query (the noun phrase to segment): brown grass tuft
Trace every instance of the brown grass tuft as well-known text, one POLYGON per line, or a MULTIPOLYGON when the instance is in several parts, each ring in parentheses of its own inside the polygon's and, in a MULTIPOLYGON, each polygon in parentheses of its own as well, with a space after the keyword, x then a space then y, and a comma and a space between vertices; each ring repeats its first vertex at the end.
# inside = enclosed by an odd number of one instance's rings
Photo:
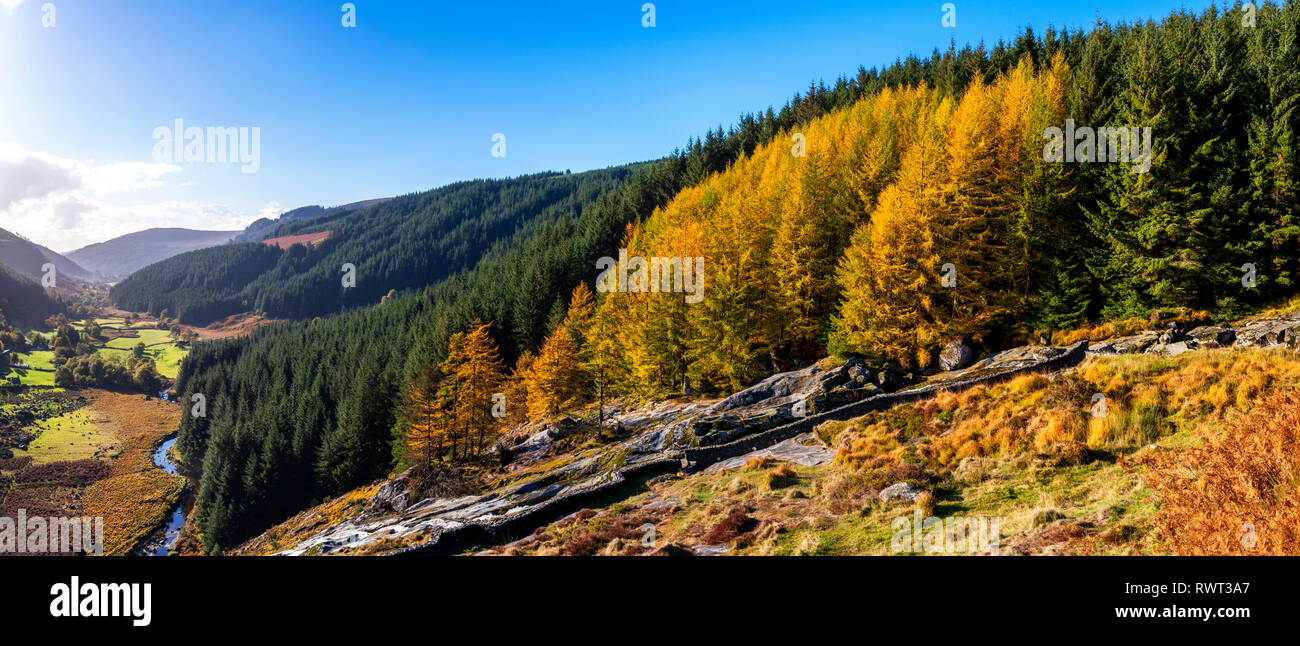
POLYGON ((1227 431, 1216 437, 1207 434, 1205 446, 1180 452, 1157 452, 1137 461, 1152 468, 1146 478, 1164 500, 1156 513, 1158 534, 1173 552, 1182 555, 1292 555, 1300 553, 1300 492, 1297 477, 1300 472, 1300 392, 1290 389, 1273 394, 1258 405, 1252 413, 1229 425, 1227 431))
POLYGON ((735 508, 708 532, 701 539, 704 544, 715 545, 730 542, 742 534, 749 532, 757 527, 757 521, 749 516, 743 509, 735 508))

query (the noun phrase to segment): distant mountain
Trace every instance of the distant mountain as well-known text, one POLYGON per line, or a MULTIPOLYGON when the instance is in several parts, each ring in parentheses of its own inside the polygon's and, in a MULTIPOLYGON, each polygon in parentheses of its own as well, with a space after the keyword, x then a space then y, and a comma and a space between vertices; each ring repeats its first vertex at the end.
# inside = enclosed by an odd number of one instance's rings
POLYGON ((393 198, 376 198, 329 208, 314 205, 301 207, 285 212, 276 219, 262 218, 249 225, 240 235, 235 238, 234 242, 259 242, 271 237, 281 226, 291 222, 309 220, 328 215, 333 215, 389 201, 393 198))
POLYGON ((47 263, 52 263, 59 275, 68 276, 84 279, 93 278, 92 273, 76 262, 45 247, 28 240, 19 235, 0 228, 0 262, 20 274, 38 282, 40 281, 44 273, 41 268, 47 263))
MULTIPOLYGON (((506 179, 465 181, 356 208, 336 207, 309 219, 293 219, 279 224, 268 238, 314 242, 282 248, 258 243, 239 243, 192 252, 146 267, 114 286, 110 294, 114 303, 130 311, 161 313, 164 308, 183 323, 202 325, 233 314, 256 311, 273 318, 296 319, 327 315, 351 308, 379 303, 387 293, 428 286, 475 264, 494 247, 533 233, 550 222, 579 215, 602 194, 620 185, 641 167, 640 163, 580 173, 546 172, 506 179), (362 279, 341 290, 340 270, 349 264, 362 279)), ((549 314, 553 298, 548 298, 539 316, 549 314)))
POLYGON ((155 228, 125 235, 103 242, 90 245, 69 253, 68 257, 87 269, 108 280, 124 278, 144 267, 182 253, 224 244, 240 235, 241 231, 205 231, 176 228, 155 228))

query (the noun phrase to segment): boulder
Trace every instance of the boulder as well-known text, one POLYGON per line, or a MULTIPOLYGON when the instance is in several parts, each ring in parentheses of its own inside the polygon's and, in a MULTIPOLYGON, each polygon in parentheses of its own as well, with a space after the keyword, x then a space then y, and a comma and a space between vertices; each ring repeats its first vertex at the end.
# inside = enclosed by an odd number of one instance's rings
POLYGON ((868 367, 860 359, 854 358, 849 358, 844 365, 850 378, 859 385, 866 385, 872 383, 872 373, 868 367))
POLYGON ((782 397, 786 397, 799 391, 800 385, 803 381, 824 372, 814 365, 803 369, 789 372, 778 373, 764 379, 752 386, 731 395, 714 405, 713 410, 723 411, 755 405, 766 400, 782 397))
POLYGON ((1236 340, 1236 331, 1228 326, 1219 326, 1201 326, 1188 331, 1187 336, 1199 346, 1210 348, 1231 346, 1236 340))
POLYGON ((824 407, 820 401, 809 401, 817 406, 807 406, 809 414, 814 414, 823 410, 834 408, 858 401, 881 393, 881 389, 876 385, 869 383, 861 386, 854 381, 847 385, 838 387, 826 393, 824 407))
POLYGON ((726 554, 729 550, 729 544, 719 544, 717 545, 699 545, 691 546, 691 548, 697 556, 721 556, 726 554))
POLYGON ((410 470, 382 484, 367 503, 365 512, 371 514, 385 513, 390 511, 400 513, 406 509, 407 505, 406 491, 410 483, 410 470))
POLYGON ((923 491, 906 482, 899 482, 880 491, 879 495, 879 499, 884 502, 892 502, 897 501, 912 502, 923 491))
POLYGON ((967 345, 963 339, 957 338, 948 343, 939 354, 939 363, 943 370, 950 371, 964 368, 970 364, 974 357, 973 350, 967 345))
POLYGON ((1288 317, 1262 317, 1241 322, 1236 331, 1235 345, 1245 347, 1267 347, 1284 344, 1292 346, 1296 345, 1300 331, 1296 329, 1300 324, 1300 318, 1288 317))
POLYGON ((1197 349, 1198 345, 1195 340, 1188 338, 1188 339, 1176 342, 1156 344, 1150 347, 1145 354, 1151 354, 1167 356, 1175 356, 1193 350, 1197 349))
POLYGON ((1159 339, 1159 343, 1166 345, 1176 343, 1184 340, 1188 338, 1187 332, 1185 326, 1179 322, 1176 321, 1169 324, 1166 332, 1160 335, 1159 339))
POLYGON ((1134 354, 1143 353, 1152 346, 1159 342, 1160 335, 1153 331, 1147 331, 1134 335, 1112 339, 1103 343, 1092 349, 1093 353, 1106 354, 1134 354))
POLYGON ((505 442, 499 440, 493 443, 486 453, 487 457, 495 461, 502 466, 509 464, 512 459, 512 452, 505 442))
POLYGON ((795 398, 811 400, 821 395, 835 391, 854 391, 871 384, 873 376, 871 371, 860 359, 850 358, 844 363, 829 369, 823 369, 815 365, 797 370, 775 374, 714 404, 711 408, 715 411, 726 411, 746 407, 776 405, 787 403, 795 398))
POLYGON ((890 392, 903 386, 904 382, 897 372, 891 366, 885 366, 876 374, 877 383, 883 391, 890 392))

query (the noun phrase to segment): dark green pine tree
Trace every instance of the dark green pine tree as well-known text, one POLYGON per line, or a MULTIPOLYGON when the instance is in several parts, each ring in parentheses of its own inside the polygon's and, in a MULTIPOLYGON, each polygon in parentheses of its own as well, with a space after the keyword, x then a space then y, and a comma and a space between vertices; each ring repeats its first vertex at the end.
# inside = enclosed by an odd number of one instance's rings
POLYGON ((395 420, 394 400, 396 393, 392 377, 393 371, 385 368, 377 354, 370 354, 365 360, 355 379, 339 413, 337 427, 331 435, 325 437, 320 450, 317 468, 325 492, 338 494, 359 483, 381 477, 387 473, 392 464, 391 433, 395 420))
POLYGON ((1272 299, 1294 293, 1300 282, 1300 178, 1297 174, 1297 134, 1300 130, 1300 7, 1292 3, 1280 7, 1270 4, 1259 7, 1256 28, 1246 31, 1248 67, 1258 73, 1259 81, 1252 94, 1252 117, 1249 129, 1250 196, 1252 237, 1265 242, 1260 257, 1252 261, 1259 267, 1258 286, 1263 299, 1272 299))

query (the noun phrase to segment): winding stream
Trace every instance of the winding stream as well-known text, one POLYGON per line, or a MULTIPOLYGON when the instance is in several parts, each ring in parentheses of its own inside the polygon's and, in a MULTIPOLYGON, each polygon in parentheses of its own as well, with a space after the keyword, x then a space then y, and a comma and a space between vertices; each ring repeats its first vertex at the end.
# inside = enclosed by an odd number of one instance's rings
MULTIPOLYGON (((182 501, 173 511, 165 526, 151 538, 141 551, 141 555, 148 556, 166 556, 178 537, 185 520, 184 495, 182 501)), ((167 455, 168 451, 178 440, 174 437, 162 443, 154 453, 153 458, 154 463, 169 474, 178 475, 178 470, 167 455)))

